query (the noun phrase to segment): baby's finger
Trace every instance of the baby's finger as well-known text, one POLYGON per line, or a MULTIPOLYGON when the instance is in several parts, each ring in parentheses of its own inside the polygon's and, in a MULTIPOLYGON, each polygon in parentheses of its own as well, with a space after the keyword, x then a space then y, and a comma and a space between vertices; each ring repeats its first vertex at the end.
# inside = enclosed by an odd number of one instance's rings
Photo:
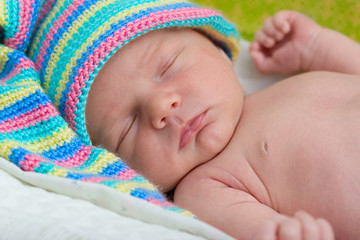
POLYGON ((270 220, 264 222, 259 228, 252 239, 253 240, 276 240, 276 236, 277 224, 274 222, 270 220))
POLYGON ((280 11, 273 17, 273 21, 276 28, 284 34, 287 34, 290 30, 290 25, 287 18, 288 12, 284 11, 280 11))
POLYGON ((324 240, 335 240, 335 235, 333 230, 329 222, 324 219, 320 219, 322 218, 318 219, 317 218, 317 222, 320 228, 320 232, 321 238, 319 239, 324 240))
POLYGON ((278 227, 282 221, 286 220, 288 218, 284 216, 279 214, 277 215, 276 215, 272 218, 266 221, 262 224, 260 226, 252 239, 253 240, 277 240, 277 235, 278 227))
POLYGON ((283 37, 283 33, 281 32, 275 27, 274 22, 272 18, 267 18, 269 19, 266 19, 263 25, 263 29, 267 36, 273 38, 277 40, 281 40, 283 37))
POLYGON ((266 33, 262 30, 260 30, 256 32, 255 36, 255 40, 257 41, 263 46, 267 48, 271 48, 275 44, 275 40, 272 38, 266 35, 266 33))
POLYGON ((295 217, 301 222, 303 231, 303 239, 306 240, 320 239, 320 233, 319 226, 316 220, 310 215, 303 211, 299 211, 295 213, 295 217))
POLYGON ((256 40, 254 43, 253 41, 250 45, 249 50, 250 52, 255 51, 260 51, 261 49, 260 45, 256 40))
POLYGON ((267 74, 280 71, 279 70, 279 68, 273 60, 272 58, 269 58, 265 56, 264 52, 260 51, 258 51, 252 50, 254 51, 250 51, 250 55, 259 72, 260 72, 263 74, 267 74))
POLYGON ((287 220, 283 221, 280 225, 278 230, 278 234, 279 240, 301 240, 302 238, 302 231, 300 222, 297 219, 293 218, 288 218, 287 220))

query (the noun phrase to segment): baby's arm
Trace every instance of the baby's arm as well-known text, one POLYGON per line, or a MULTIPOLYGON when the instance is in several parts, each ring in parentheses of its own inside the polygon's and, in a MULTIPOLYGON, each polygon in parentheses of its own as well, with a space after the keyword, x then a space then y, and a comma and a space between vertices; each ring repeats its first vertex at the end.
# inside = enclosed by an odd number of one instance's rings
POLYGON ((331 240, 335 239, 334 233, 332 227, 326 220, 322 219, 316 219, 310 215, 302 211, 298 211, 300 212, 295 213, 294 217, 287 217, 283 215, 276 215, 271 219, 266 221, 259 227, 252 240, 275 240, 279 239, 304 240, 316 239, 327 240, 331 240))
POLYGON ((331 71, 352 74, 360 74, 360 45, 354 41, 338 32, 320 26, 311 19, 300 13, 292 11, 281 11, 271 18, 267 19, 264 24, 262 29, 257 32, 255 39, 250 48, 250 53, 259 71, 266 73, 293 73, 299 71, 331 71))
POLYGON ((202 220, 222 230, 230 235, 243 240, 250 239, 261 240, 279 240, 290 239, 295 240, 299 239, 309 240, 334 239, 332 228, 325 220, 318 220, 303 212, 299 212, 293 217, 289 217, 279 214, 271 208, 261 203, 254 197, 248 193, 237 189, 232 188, 221 182, 210 178, 205 178, 195 174, 190 174, 179 184, 175 192, 174 200, 176 204, 191 211, 202 220))

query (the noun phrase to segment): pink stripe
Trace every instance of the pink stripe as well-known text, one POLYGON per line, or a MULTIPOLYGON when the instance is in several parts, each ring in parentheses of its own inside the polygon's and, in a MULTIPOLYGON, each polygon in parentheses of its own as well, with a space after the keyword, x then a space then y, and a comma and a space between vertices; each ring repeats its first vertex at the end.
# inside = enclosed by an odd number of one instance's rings
POLYGON ((81 165, 86 161, 87 161, 92 150, 92 147, 84 145, 82 145, 80 150, 77 151, 73 156, 68 158, 64 161, 55 161, 55 164, 62 167, 68 167, 72 168, 77 167, 81 165))
POLYGON ((47 121, 50 117, 54 117, 59 114, 57 113, 55 108, 52 106, 50 102, 49 102, 45 105, 41 105, 37 108, 36 108, 32 111, 25 114, 21 114, 20 116, 15 116, 14 119, 10 119, 6 121, 2 121, 0 124, 0 133, 11 132, 12 130, 16 131, 25 128, 29 127, 30 125, 34 126, 37 122, 47 121))
POLYGON ((89 76, 99 64, 110 52, 112 50, 129 38, 152 27, 172 21, 181 20, 185 20, 209 17, 218 15, 218 13, 210 9, 188 8, 182 8, 180 9, 160 12, 149 14, 149 17, 144 17, 140 20, 136 20, 135 22, 129 22, 126 28, 122 28, 118 31, 114 32, 113 36, 108 37, 106 42, 102 42, 99 47, 95 49, 93 55, 89 56, 89 60, 84 63, 82 68, 78 69, 78 74, 74 79, 74 83, 71 83, 70 90, 67 94, 67 97, 65 111, 65 118, 72 129, 75 129, 75 112, 77 108, 76 105, 79 101, 78 98, 82 93, 81 89, 86 86, 85 82, 89 79, 89 76))
POLYGON ((120 171, 116 178, 116 179, 123 180, 128 180, 132 179, 137 176, 137 173, 133 170, 129 168, 126 168, 124 172, 122 172, 120 171))
POLYGON ((53 24, 53 25, 49 30, 48 34, 46 34, 44 42, 43 42, 38 55, 36 59, 35 66, 38 70, 42 68, 42 64, 46 53, 46 49, 50 46, 50 42, 53 38, 54 36, 62 26, 65 21, 67 21, 67 17, 71 15, 72 15, 73 11, 77 9, 80 4, 84 4, 83 3, 85 0, 74 1, 74 4, 67 7, 69 8, 63 11, 63 12, 53 24))
POLYGON ((35 26, 34 30, 35 28, 36 30, 38 26, 45 16, 47 14, 51 8, 53 4, 56 0, 47 0, 41 8, 41 9, 38 16, 35 26))
POLYGON ((34 171, 34 168, 36 168, 40 166, 40 162, 44 162, 44 159, 39 156, 40 155, 30 154, 26 154, 24 157, 25 160, 19 162, 19 163, 21 167, 24 171, 34 171))
POLYGON ((11 73, 7 74, 5 77, 0 79, 0 81, 6 81, 14 77, 20 73, 22 69, 23 70, 26 70, 30 68, 34 67, 34 65, 32 61, 26 58, 20 58, 20 63, 16 65, 14 69, 13 69, 11 73))
POLYGON ((113 180, 115 180, 108 177, 92 177, 90 178, 82 178, 81 181, 86 182, 96 183, 100 183, 106 181, 113 180))
MULTIPOLYGON (((131 169, 129 169, 124 172, 119 172, 119 175, 115 177, 108 176, 102 177, 98 176, 89 178, 86 178, 82 179, 82 181, 96 183, 107 181, 116 180, 124 181, 128 180, 132 180, 137 174, 131 169)), ((101 174, 100 172, 99 174, 101 174)))
POLYGON ((19 0, 19 5, 20 9, 19 16, 20 16, 18 30, 15 34, 14 38, 10 38, 5 41, 5 45, 6 45, 12 48, 16 48, 18 46, 22 45, 23 41, 23 40, 27 38, 27 33, 29 32, 29 28, 31 17, 31 11, 34 10, 32 7, 34 0, 19 0))
POLYGON ((148 199, 147 201, 158 206, 174 207, 176 206, 170 202, 166 201, 162 201, 157 199, 148 199))

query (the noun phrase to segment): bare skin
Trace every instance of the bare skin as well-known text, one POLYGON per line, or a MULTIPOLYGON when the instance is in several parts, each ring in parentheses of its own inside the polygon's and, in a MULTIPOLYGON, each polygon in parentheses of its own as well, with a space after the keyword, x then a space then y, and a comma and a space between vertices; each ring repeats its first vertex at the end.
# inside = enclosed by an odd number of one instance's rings
POLYGON ((150 33, 127 45, 105 64, 91 88, 86 109, 88 131, 94 144, 99 144, 121 156, 128 165, 148 178, 164 191, 175 188, 174 202, 180 206, 189 209, 201 219, 239 239, 293 239, 298 240, 335 239, 360 239, 358 224, 360 219, 360 135, 360 85, 359 44, 334 31, 322 28, 310 19, 296 12, 283 11, 266 21, 250 48, 250 53, 259 71, 266 73, 292 73, 302 71, 308 72, 284 80, 266 89, 246 96, 237 81, 227 57, 205 37, 193 31, 172 31, 150 33))
POLYGON ((359 239, 360 201, 360 138, 358 132, 360 128, 360 87, 359 64, 353 59, 359 59, 360 53, 359 45, 338 33, 320 27, 307 17, 295 12, 280 12, 265 23, 263 28, 258 32, 250 50, 255 63, 260 71, 265 73, 325 70, 343 71, 350 74, 326 72, 309 72, 282 81, 269 88, 245 97, 243 110, 239 123, 229 144, 217 157, 195 169, 184 178, 175 190, 175 203, 191 210, 202 219, 220 228, 239 239, 334 239, 333 232, 326 220, 331 224, 337 239, 359 239), (337 57, 328 57, 333 54, 337 57))

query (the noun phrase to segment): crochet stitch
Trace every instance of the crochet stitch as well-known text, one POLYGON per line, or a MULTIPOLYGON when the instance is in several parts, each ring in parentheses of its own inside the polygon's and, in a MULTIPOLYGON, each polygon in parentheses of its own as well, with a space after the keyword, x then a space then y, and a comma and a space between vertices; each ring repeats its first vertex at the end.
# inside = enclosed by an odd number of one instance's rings
POLYGON ((0 156, 9 160, 24 170, 84 181, 103 184, 125 193, 145 200, 165 208, 191 216, 190 213, 173 205, 148 181, 124 164, 119 158, 103 149, 92 146, 85 125, 85 109, 87 94, 97 73, 107 60, 120 48, 133 39, 149 31, 171 27, 193 27, 204 33, 217 44, 233 59, 237 56, 239 36, 234 26, 228 22, 216 11, 199 7, 189 2, 173 0, 11 0, 0 0, 0 38, 0 67, 0 156))

